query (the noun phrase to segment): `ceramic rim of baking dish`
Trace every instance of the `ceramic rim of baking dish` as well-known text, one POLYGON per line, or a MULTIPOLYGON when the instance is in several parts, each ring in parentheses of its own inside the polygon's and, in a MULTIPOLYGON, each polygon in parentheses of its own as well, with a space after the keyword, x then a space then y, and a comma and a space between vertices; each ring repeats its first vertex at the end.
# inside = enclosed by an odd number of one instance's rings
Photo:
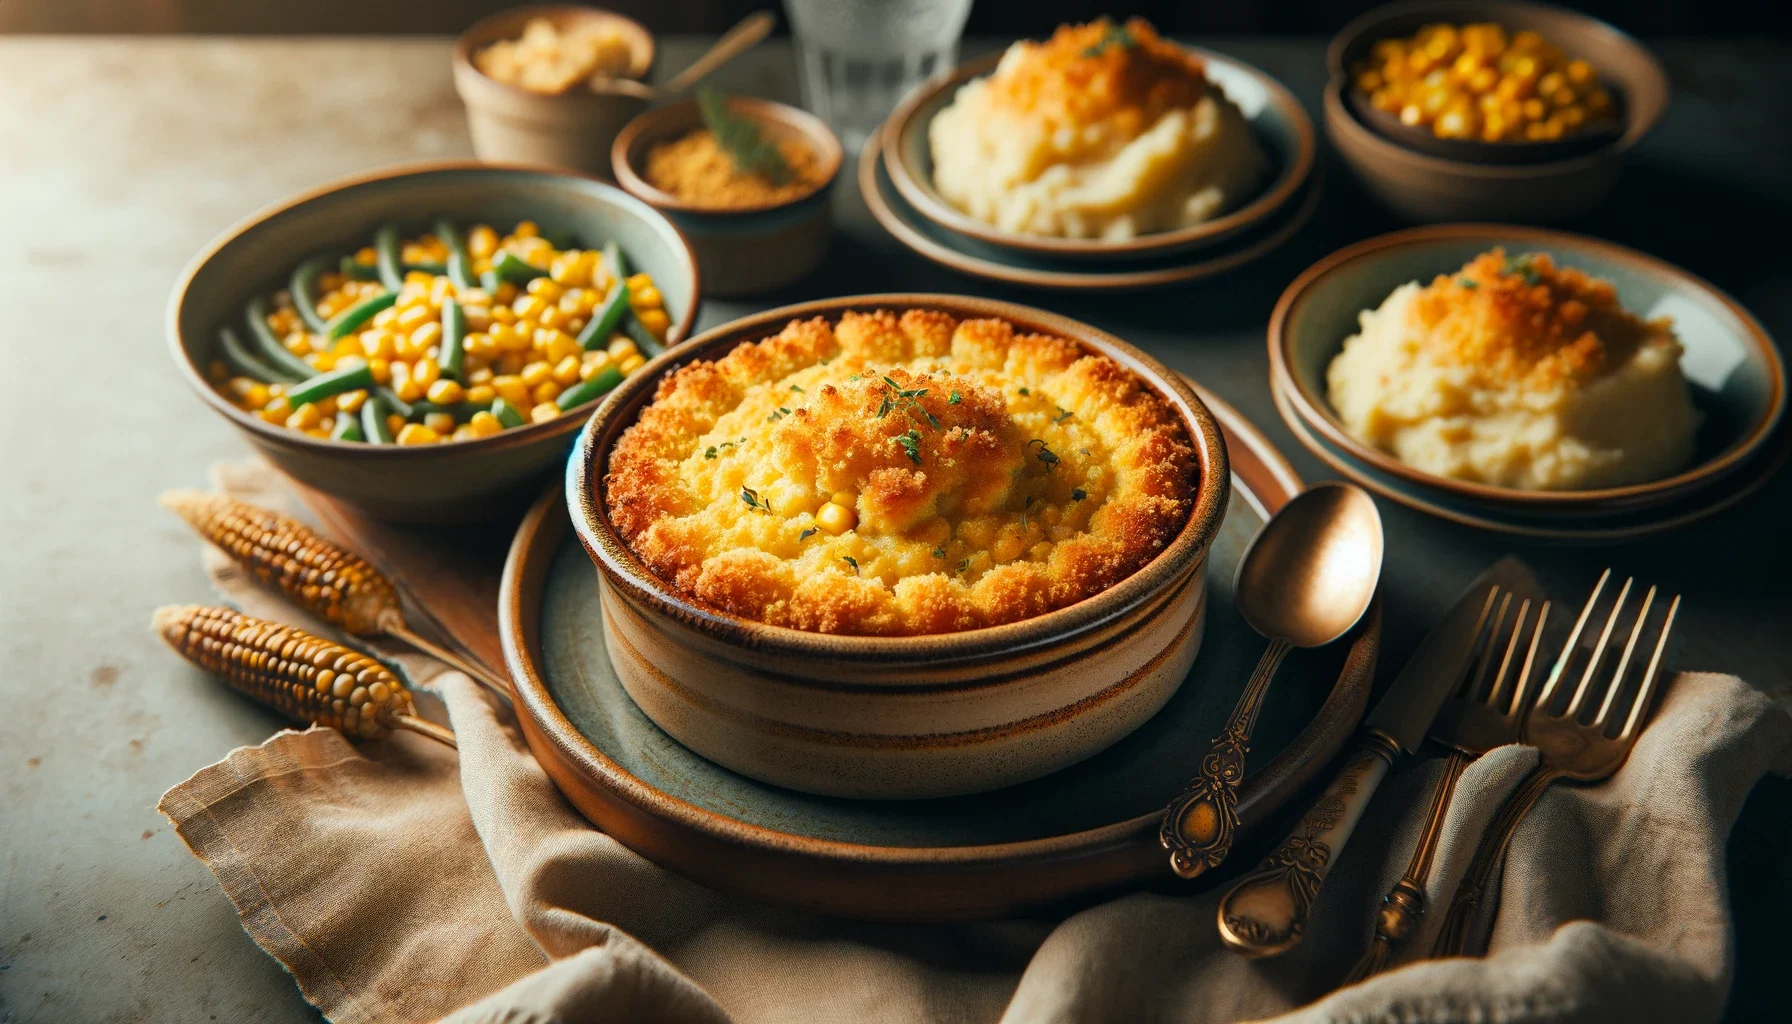
POLYGON ((1006 301, 941 294, 895 293, 850 296, 785 306, 724 324, 653 360, 612 392, 586 423, 569 462, 566 482, 568 506, 575 531, 608 583, 629 597, 713 639, 766 656, 853 658, 878 663, 957 665, 1000 659, 1065 642, 1129 614, 1184 577, 1204 557, 1225 511, 1231 485, 1226 453, 1216 420, 1187 383, 1149 356, 1106 332, 1065 317, 1006 301), (791 320, 861 310, 939 309, 958 317, 999 317, 1023 329, 1070 339, 1123 365, 1180 413, 1201 470, 1192 511, 1175 538, 1147 564, 1101 593, 1041 615, 1005 624, 952 633, 889 637, 829 634, 771 625, 699 605, 677 594, 648 569, 614 531, 596 493, 617 438, 652 398, 660 380, 680 366, 777 333, 791 320))

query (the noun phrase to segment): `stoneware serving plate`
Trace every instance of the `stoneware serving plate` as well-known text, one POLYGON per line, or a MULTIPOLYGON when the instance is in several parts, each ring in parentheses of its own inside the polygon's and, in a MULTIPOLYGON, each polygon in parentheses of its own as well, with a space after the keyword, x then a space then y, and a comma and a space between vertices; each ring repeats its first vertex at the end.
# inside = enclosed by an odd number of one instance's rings
POLYGON ((1323 97, 1323 118, 1328 136, 1344 160, 1372 194, 1397 215, 1411 221, 1497 220, 1541 223, 1569 220, 1596 205, 1614 185, 1627 153, 1653 129, 1668 105, 1670 90, 1665 72, 1651 53, 1637 41, 1602 21, 1559 7, 1502 0, 1413 0, 1381 6, 1354 20, 1335 37, 1327 52, 1331 77, 1323 97), (1482 159, 1474 147, 1456 151, 1414 147, 1411 137, 1381 130, 1358 112, 1349 99, 1347 70, 1380 39, 1409 36, 1423 25, 1437 23, 1495 22, 1512 31, 1532 29, 1568 54, 1587 60, 1622 100, 1623 125, 1595 149, 1557 159, 1482 159))
POLYGON ((667 215, 684 233, 696 253, 707 292, 714 297, 736 297, 773 291, 800 280, 818 268, 828 250, 832 224, 830 197, 844 158, 839 140, 819 118, 796 108, 762 99, 732 98, 727 102, 737 112, 753 120, 769 137, 792 140, 814 152, 819 168, 817 187, 803 195, 771 204, 742 208, 708 209, 652 186, 643 172, 652 147, 678 138, 703 124, 698 103, 693 100, 658 107, 637 117, 616 137, 611 156, 614 175, 623 188, 667 215))
POLYGON ((418 228, 443 215, 464 223, 479 220, 507 226, 526 218, 592 247, 614 240, 640 270, 653 275, 672 321, 667 340, 673 344, 687 336, 699 304, 699 279, 694 257, 676 228, 659 213, 621 190, 592 179, 535 168, 452 162, 399 167, 326 184, 259 212, 228 230, 192 260, 173 289, 166 331, 176 363, 199 396, 290 477, 381 519, 411 522, 453 522, 493 518, 527 504, 545 475, 558 469, 584 417, 576 412, 481 439, 424 446, 375 445, 316 438, 267 423, 237 408, 214 389, 202 371, 217 355, 218 331, 228 324, 240 330, 246 304, 253 296, 283 289, 294 266, 316 252, 347 253, 367 244, 380 224, 391 221, 418 228))
POLYGON ((1716 515, 1750 498, 1792 458, 1792 424, 1782 424, 1757 454, 1736 471, 1713 486, 1669 502, 1632 509, 1584 512, 1534 511, 1455 499, 1377 470, 1357 460, 1308 428, 1294 411, 1286 388, 1272 388, 1278 410, 1299 442, 1344 477, 1384 497, 1418 511, 1471 528, 1524 538, 1531 541, 1568 543, 1580 545, 1621 543, 1667 533, 1716 515))
MULTIPOLYGON (((1224 522, 1210 543, 1207 635, 1198 661, 1158 715, 1107 750, 1041 779, 980 795, 924 800, 863 800, 813 796, 758 782, 709 762, 658 728, 629 698, 611 664, 599 573, 569 530, 565 502, 558 489, 545 495, 518 530, 504 572, 498 615, 523 733, 544 768, 570 801, 597 826, 638 853, 710 886, 757 900, 837 915, 890 920, 951 920, 1000 916, 1033 906, 1130 884, 1173 881, 1156 837, 1162 808, 1184 787, 1243 687, 1262 645, 1232 607, 1231 580, 1242 549, 1262 520, 1301 489, 1300 480, 1256 429, 1223 402, 1199 392, 1223 431, 1234 478, 1224 522)), ((1261 829, 1339 750, 1361 716, 1370 686, 1380 634, 1379 605, 1349 638, 1328 648, 1291 655, 1257 726, 1238 809, 1246 832, 1261 829)))
POLYGON ((1150 718, 1181 685, 1201 643, 1206 607, 1206 554, 1227 506, 1230 481, 1222 437, 1208 409, 1182 379, 1142 352, 1086 324, 1017 304, 958 295, 893 294, 845 297, 780 308, 736 320, 652 361, 618 387, 590 419, 567 467, 567 500, 575 531, 600 571, 606 648, 624 688, 650 719, 694 751, 747 776, 805 792, 854 797, 931 797, 985 791, 1047 774, 1108 747, 1150 718), (647 569, 614 531, 600 494, 610 452, 669 373, 695 360, 720 358, 742 343, 775 334, 793 319, 822 317, 835 322, 844 311, 939 309, 961 319, 998 316, 1023 331, 1064 337, 1117 361, 1162 398, 1185 425, 1200 477, 1187 523, 1152 561, 1105 591, 1055 611, 1004 625, 948 634, 894 637, 842 636, 768 625, 692 603, 647 569))
POLYGON ((1052 238, 1009 233, 971 217, 947 202, 934 187, 929 130, 935 115, 951 104, 961 86, 996 69, 1000 54, 968 63, 953 74, 917 90, 890 116, 881 132, 882 157, 893 186, 921 217, 943 229, 1001 248, 1067 260, 1102 261, 1190 251, 1208 247, 1265 222, 1295 198, 1313 171, 1315 155, 1314 129, 1305 109, 1277 80, 1253 66, 1205 49, 1187 48, 1206 63, 1207 78, 1241 109, 1272 164, 1256 194, 1228 213, 1199 225, 1122 240, 1052 238))
POLYGON ((898 191, 889 177, 887 162, 879 158, 880 136, 872 135, 859 159, 859 188, 873 217, 906 247, 930 261, 971 276, 1015 285, 1059 291, 1119 292, 1165 287, 1198 280, 1233 270, 1262 257, 1286 242, 1310 219, 1319 202, 1322 182, 1315 172, 1293 198, 1260 223, 1203 249, 1093 264, 1088 261, 1047 256, 992 244, 954 232, 920 215, 898 191))
POLYGON ((1667 504, 1718 484, 1757 456, 1784 415, 1787 390, 1786 372, 1774 342, 1752 315, 1714 286, 1661 260, 1619 245, 1567 233, 1505 226, 1468 224, 1414 229, 1380 236, 1346 248, 1320 261, 1289 285, 1272 314, 1268 336, 1272 383, 1284 394, 1291 418, 1355 461, 1418 492, 1459 503, 1536 514, 1607 514, 1667 504), (1514 254, 1534 251, 1613 283, 1624 308, 1643 318, 1670 317, 1685 351, 1681 364, 1703 418, 1692 466, 1661 480, 1629 486, 1578 491, 1530 491, 1452 480, 1418 470, 1348 434, 1326 399, 1325 371, 1347 337, 1357 332, 1359 312, 1375 308, 1398 286, 1415 280, 1425 284, 1497 245, 1514 254))

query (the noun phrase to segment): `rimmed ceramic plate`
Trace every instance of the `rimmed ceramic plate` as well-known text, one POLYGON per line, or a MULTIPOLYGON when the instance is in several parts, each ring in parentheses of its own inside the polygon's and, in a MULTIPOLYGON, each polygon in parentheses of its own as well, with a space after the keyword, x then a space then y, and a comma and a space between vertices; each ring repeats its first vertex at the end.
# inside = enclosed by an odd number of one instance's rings
POLYGON ((1516 512, 1607 513, 1664 505, 1716 485, 1758 455, 1782 419, 1787 399, 1786 370, 1774 343, 1753 315, 1708 282, 1655 258, 1620 245, 1564 232, 1486 224, 1461 224, 1419 228, 1387 234, 1345 248, 1314 265, 1287 288, 1272 315, 1268 336, 1272 383, 1286 393, 1287 406, 1306 428, 1362 465, 1441 502, 1505 508, 1516 512), (1579 491, 1530 491, 1450 480, 1415 468, 1351 436, 1325 399, 1325 371, 1347 337, 1357 332, 1360 311, 1376 308, 1398 286, 1454 271, 1479 254, 1500 245, 1510 253, 1538 252, 1612 283, 1624 308, 1643 318, 1669 317, 1684 348, 1681 365, 1703 417, 1692 466, 1661 480, 1629 486, 1579 491))
POLYGON ((1718 514, 1752 496, 1792 457, 1792 425, 1782 426, 1753 459, 1717 485, 1674 502, 1637 509, 1600 513, 1530 512, 1451 499, 1365 465, 1312 431, 1293 409, 1293 400, 1284 387, 1271 385, 1276 407, 1299 442, 1341 475, 1375 493, 1413 509, 1468 527, 1540 541, 1586 544, 1618 543, 1664 534, 1718 514))
POLYGON ((1322 182, 1316 173, 1301 190, 1273 216, 1222 243, 1196 251, 1098 264, 1052 258, 992 245, 949 230, 919 214, 896 189, 879 154, 881 142, 875 133, 867 142, 859 161, 859 188, 874 218, 903 245, 932 262, 971 276, 1023 286, 1066 291, 1132 291, 1171 286, 1221 274, 1252 262, 1283 244, 1308 221, 1319 203, 1322 182))
POLYGON ((1272 76, 1248 64, 1202 48, 1184 47, 1205 62, 1207 77, 1243 114, 1272 165, 1253 195, 1225 214, 1198 225, 1121 240, 1051 238, 1010 233, 976 220, 953 207, 934 189, 929 130, 933 117, 952 102, 961 86, 996 69, 1000 54, 969 63, 948 77, 918 90, 889 117, 882 131, 882 159, 893 186, 919 216, 949 231, 1007 250, 1066 260, 1097 262, 1184 253, 1212 246, 1267 220, 1297 196, 1313 171, 1316 145, 1312 121, 1298 101, 1272 76))
MULTIPOLYGON (((1264 644, 1233 611, 1230 584, 1242 548, 1264 517, 1300 490, 1299 478, 1261 434, 1232 408, 1201 391, 1226 436, 1234 477, 1232 504, 1210 553, 1211 607, 1204 646, 1189 678, 1158 716, 1111 748, 1045 778, 985 794, 930 800, 858 800, 810 796, 756 782, 707 762, 657 729, 624 694, 604 648, 596 572, 567 527, 564 501, 558 491, 545 495, 520 526, 505 567, 499 609, 500 630, 524 736, 566 798, 597 826, 647 858, 717 889, 833 915, 886 920, 982 919, 1122 885, 1173 880, 1156 837, 1162 809, 1192 775, 1246 680, 1264 644)), ((1245 831, 1259 827, 1337 753, 1360 718, 1370 687, 1380 634, 1379 602, 1346 642, 1290 656, 1257 728, 1238 807, 1245 831)))

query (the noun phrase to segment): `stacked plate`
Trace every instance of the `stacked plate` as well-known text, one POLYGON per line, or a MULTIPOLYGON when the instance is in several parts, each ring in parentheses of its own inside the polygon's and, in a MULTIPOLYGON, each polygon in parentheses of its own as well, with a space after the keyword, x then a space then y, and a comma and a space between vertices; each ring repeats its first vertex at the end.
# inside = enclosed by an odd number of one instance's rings
POLYGON ((1727 509, 1756 491, 1792 454, 1792 431, 1781 424, 1787 393, 1786 372, 1774 343, 1756 319, 1722 291, 1677 267, 1622 246, 1561 232, 1492 225, 1443 225, 1388 234, 1349 247, 1317 263, 1289 286, 1275 308, 1268 334, 1272 391, 1279 411, 1300 442, 1340 473, 1389 499, 1465 525, 1538 539, 1589 542, 1619 541, 1664 532, 1727 509), (1350 435, 1326 399, 1326 370, 1346 338, 1358 332, 1358 314, 1378 307, 1391 291, 1408 282, 1427 283, 1497 246, 1511 253, 1546 253, 1557 263, 1611 282, 1624 309, 1646 320, 1667 316, 1684 350, 1680 364, 1701 417, 1693 458, 1681 471, 1649 483, 1584 491, 1532 491, 1448 479, 1418 469, 1350 435))
POLYGON ((1234 269, 1271 251, 1292 236, 1312 214, 1319 201, 1313 126, 1304 109, 1283 86, 1259 69, 1210 51, 1188 48, 1205 62, 1206 77, 1242 110, 1273 166, 1253 198, 1225 215, 1194 226, 1125 240, 1069 239, 1009 233, 977 220, 950 205, 934 188, 928 129, 935 115, 951 103, 961 85, 994 71, 999 56, 975 61, 913 93, 866 144, 859 164, 860 188, 874 217, 904 245, 931 261, 979 278, 1033 287, 1090 291, 1146 289, 1196 280, 1234 269))

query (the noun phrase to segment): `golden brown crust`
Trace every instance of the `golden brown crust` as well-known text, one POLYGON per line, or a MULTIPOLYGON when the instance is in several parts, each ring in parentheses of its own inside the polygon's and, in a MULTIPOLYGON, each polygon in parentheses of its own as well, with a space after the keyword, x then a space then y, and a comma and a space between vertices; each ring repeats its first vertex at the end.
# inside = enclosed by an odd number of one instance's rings
POLYGON ((942 311, 879 311, 791 322, 777 335, 737 346, 719 360, 694 362, 669 375, 613 450, 600 496, 619 535, 653 572, 690 600, 761 622, 833 634, 902 635, 959 631, 1028 618, 1096 594, 1143 567, 1181 530, 1193 506, 1199 468, 1185 427, 1169 405, 1121 365, 1061 337, 1020 333, 1000 319, 959 321, 942 311), (829 503, 848 509, 849 527, 829 529, 829 503))

